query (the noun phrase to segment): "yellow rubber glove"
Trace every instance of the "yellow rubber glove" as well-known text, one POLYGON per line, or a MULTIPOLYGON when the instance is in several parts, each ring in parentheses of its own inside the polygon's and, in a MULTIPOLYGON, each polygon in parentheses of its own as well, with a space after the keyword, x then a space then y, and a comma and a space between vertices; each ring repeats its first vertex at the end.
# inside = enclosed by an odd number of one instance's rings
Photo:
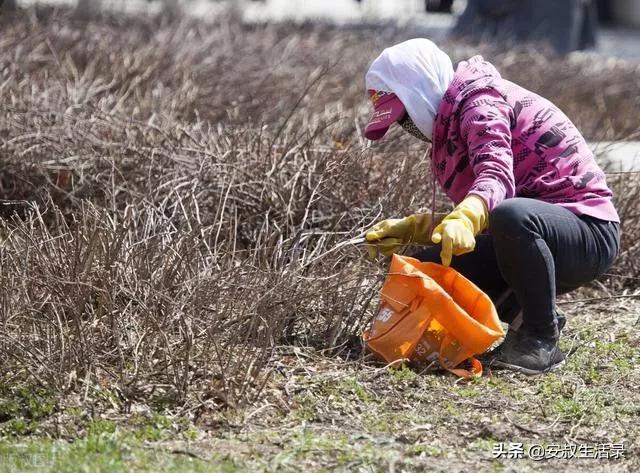
POLYGON ((432 241, 437 244, 442 242, 442 249, 440 255, 443 266, 450 266, 453 254, 457 256, 473 251, 475 247, 475 237, 487 227, 488 223, 488 209, 483 199, 474 195, 469 195, 449 214, 442 221, 434 230, 432 236, 432 241))
MULTIPOLYGON (((369 243, 369 257, 373 259, 377 257, 380 253, 386 256, 390 256, 398 251, 399 247, 413 243, 427 245, 431 244, 429 232, 431 228, 431 213, 422 213, 420 214, 414 214, 401 219, 389 219, 378 223, 366 233, 365 238, 369 243)), ((435 214, 435 220, 438 222, 445 216, 442 214, 435 214)))

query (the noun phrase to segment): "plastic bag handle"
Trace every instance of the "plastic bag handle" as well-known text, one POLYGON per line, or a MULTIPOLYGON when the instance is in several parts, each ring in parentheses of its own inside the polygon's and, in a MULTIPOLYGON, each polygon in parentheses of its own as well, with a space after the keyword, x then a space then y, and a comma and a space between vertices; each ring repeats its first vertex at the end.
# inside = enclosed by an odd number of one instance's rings
POLYGON ((464 379, 470 379, 474 378, 481 377, 483 372, 483 367, 480 361, 476 357, 472 357, 467 360, 471 363, 471 369, 455 368, 444 368, 448 371, 457 376, 464 379))
POLYGON ((471 369, 455 368, 448 368, 443 359, 442 353, 443 347, 447 345, 453 338, 450 334, 446 334, 442 341, 438 355, 440 365, 448 371, 457 376, 464 379, 470 379, 482 376, 483 371, 483 367, 480 361, 474 357, 467 358, 471 365, 471 369))

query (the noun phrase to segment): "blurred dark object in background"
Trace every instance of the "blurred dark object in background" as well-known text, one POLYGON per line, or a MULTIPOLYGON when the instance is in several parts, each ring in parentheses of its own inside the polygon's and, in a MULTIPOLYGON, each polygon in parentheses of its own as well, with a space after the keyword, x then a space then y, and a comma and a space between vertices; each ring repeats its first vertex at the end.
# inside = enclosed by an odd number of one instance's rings
POLYGON ((16 0, 0 0, 0 12, 3 11, 14 11, 17 9, 16 0))
POLYGON ((611 7, 610 4, 610 0, 597 0, 596 3, 597 8, 598 18, 601 24, 607 24, 611 22, 613 18, 612 17, 611 7))
POLYGON ((459 18, 454 30, 454 35, 475 36, 493 40, 543 42, 549 42, 560 54, 595 47, 598 24, 596 0, 468 0, 467 8, 459 18))
POLYGON ((640 28, 640 1, 636 0, 610 0, 606 2, 606 7, 611 17, 611 20, 615 25, 620 26, 634 28, 640 28))
POLYGON ((425 0, 425 11, 430 12, 452 13, 453 0, 425 0))

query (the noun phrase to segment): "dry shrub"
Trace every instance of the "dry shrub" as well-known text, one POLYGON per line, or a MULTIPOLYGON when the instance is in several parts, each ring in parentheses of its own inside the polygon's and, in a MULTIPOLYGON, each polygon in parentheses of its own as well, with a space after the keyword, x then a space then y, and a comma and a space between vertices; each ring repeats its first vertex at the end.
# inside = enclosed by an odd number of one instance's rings
MULTIPOLYGON (((38 380, 63 389, 95 377, 123 393, 128 402, 157 385, 170 390, 175 400, 183 400, 194 382, 214 383, 220 399, 232 404, 245 398, 255 387, 255 379, 273 347, 284 342, 331 346, 343 345, 365 317, 375 286, 375 273, 356 247, 331 253, 332 246, 361 232, 382 213, 377 201, 393 199, 385 194, 401 176, 414 180, 418 174, 406 163, 398 168, 377 171, 379 181, 387 180, 388 187, 362 185, 377 162, 355 154, 306 144, 287 150, 250 130, 219 135, 197 124, 177 130, 153 128, 111 116, 102 125, 64 116, 51 122, 51 129, 39 128, 41 136, 50 136, 36 148, 22 140, 9 140, 5 146, 23 159, 14 172, 26 178, 22 193, 40 201, 13 201, 6 208, 19 211, 3 222, 2 270, 3 344, 0 353, 12 375, 25 371, 38 380), (58 165, 41 159, 56 152, 58 146, 77 160, 64 159, 65 187, 58 186, 47 176, 62 175, 58 165), (348 204, 358 200, 370 203, 357 210, 348 204), (121 145, 111 146, 119 136, 121 145)), ((29 122, 37 122, 37 113, 27 112, 29 122)), ((28 119, 14 114, 10 120, 28 119)))
MULTIPOLYGON (((400 136, 372 148, 366 148, 359 135, 367 111, 361 78, 367 64, 384 46, 406 38, 409 32, 337 29, 324 26, 246 26, 229 17, 210 24, 112 16, 80 22, 63 13, 43 10, 1 25, 0 48, 1 152, 0 187, 2 205, 0 357, 6 383, 26 379, 64 391, 77 391, 90 401, 99 388, 116 392, 123 408, 139 400, 167 406, 234 405, 259 396, 271 350, 281 344, 310 344, 342 352, 359 349, 353 341, 370 315, 383 268, 364 259, 362 248, 335 245, 358 235, 380 217, 402 215, 430 206, 431 181, 420 144, 400 136)), ((613 135, 630 131, 611 111, 614 105, 627 114, 628 109, 610 94, 603 96, 604 112, 596 116, 589 107, 575 108, 576 119, 587 126, 605 122, 613 135)), ((524 79, 543 80, 544 74, 527 75, 527 62, 485 47, 481 52, 524 79)), ((626 252, 619 270, 637 270, 633 239, 636 205, 625 214, 626 252)), ((534 70, 588 67, 536 56, 534 70)), ((637 69, 621 66, 620 85, 638 79, 637 69)), ((470 49, 463 45, 445 45, 458 60, 470 49)), ((553 91, 555 85, 545 82, 538 88, 553 91)))
POLYGON ((610 273, 611 277, 610 286, 619 289, 638 289, 640 277, 640 173, 620 173, 609 175, 609 183, 614 193, 617 207, 621 220, 621 251, 615 266, 610 273))

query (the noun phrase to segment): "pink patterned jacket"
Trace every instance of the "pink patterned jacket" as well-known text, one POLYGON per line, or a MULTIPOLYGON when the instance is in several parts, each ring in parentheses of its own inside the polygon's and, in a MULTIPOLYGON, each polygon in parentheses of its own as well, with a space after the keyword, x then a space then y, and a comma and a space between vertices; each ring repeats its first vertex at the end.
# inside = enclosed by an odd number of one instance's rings
POLYGON ((439 107, 433 130, 432 164, 434 175, 448 197, 458 204, 470 193, 481 196, 487 203, 490 211, 505 199, 516 197, 532 198, 562 206, 578 215, 586 214, 604 220, 620 222, 612 201, 612 193, 607 185, 604 173, 597 164, 584 138, 566 115, 546 99, 502 78, 495 67, 478 55, 459 64, 453 79, 439 107))

